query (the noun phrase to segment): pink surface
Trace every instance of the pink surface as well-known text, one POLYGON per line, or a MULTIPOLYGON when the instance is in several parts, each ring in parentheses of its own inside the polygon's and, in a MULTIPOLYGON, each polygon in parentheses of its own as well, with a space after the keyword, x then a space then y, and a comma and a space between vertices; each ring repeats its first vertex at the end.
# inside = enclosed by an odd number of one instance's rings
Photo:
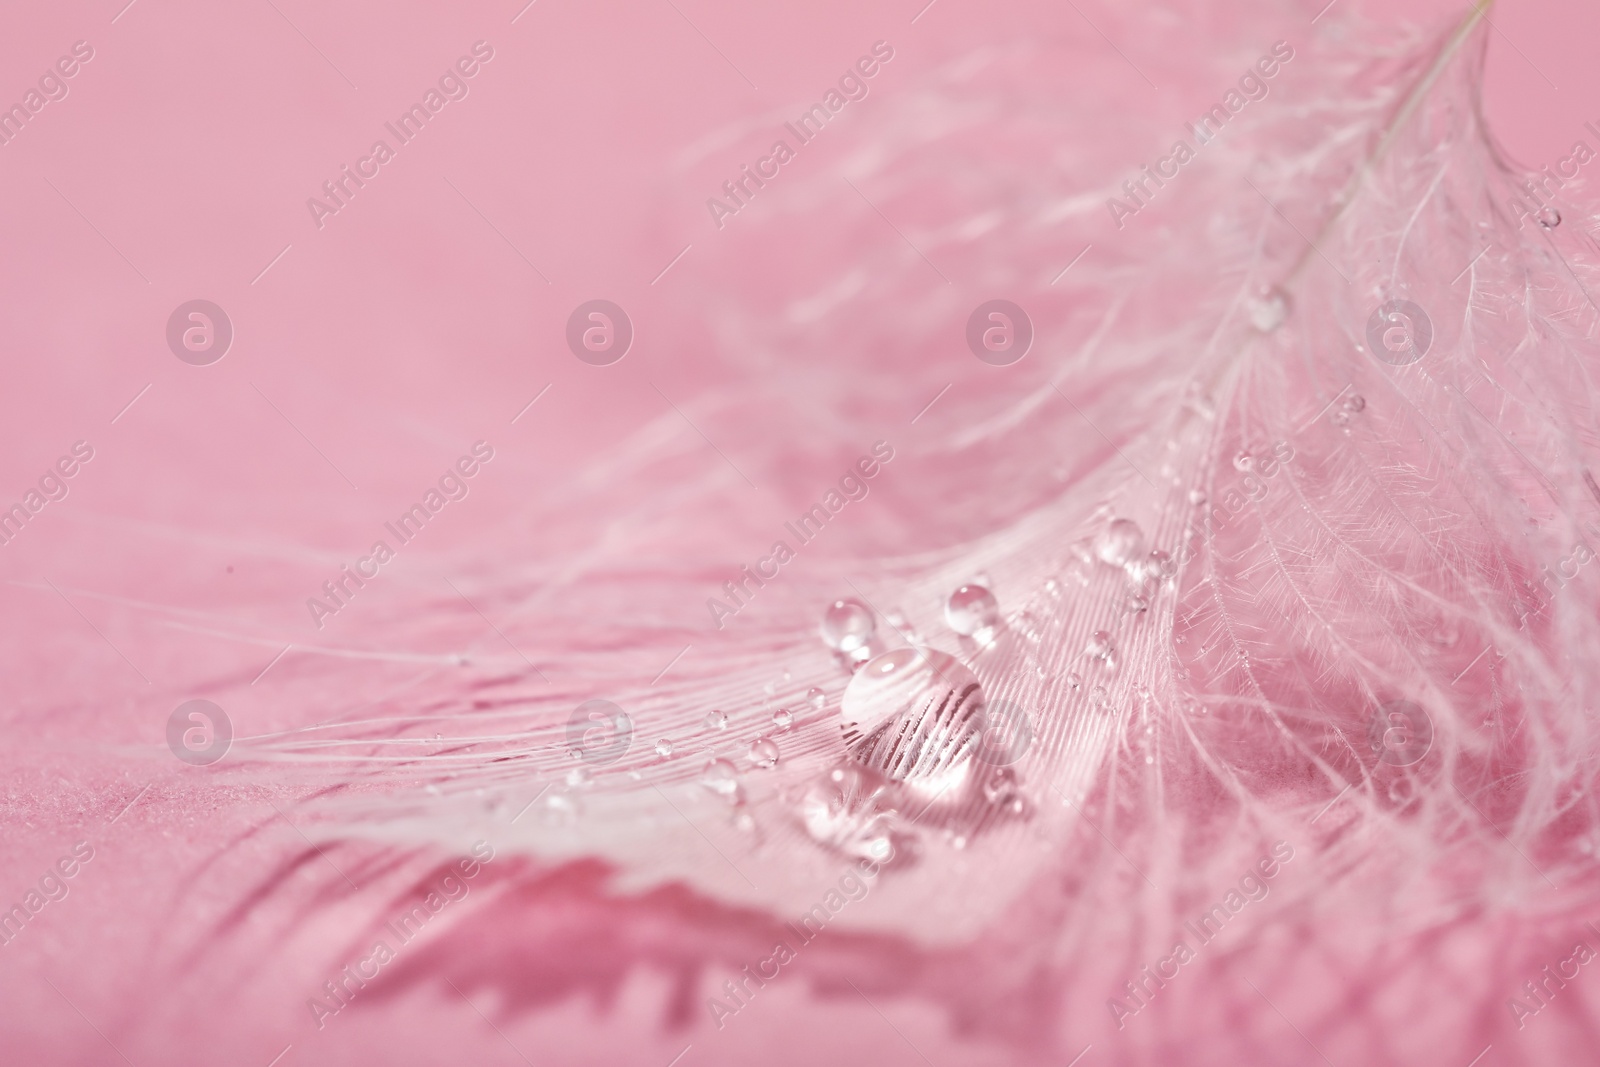
MULTIPOLYGON (((36 5, 12 15, 0 45, 0 101, 19 99, 82 40, 80 67, 0 150, 6 390, 0 391, 0 505, 21 500, 80 441, 78 469, 1 551, 7 744, 0 901, 19 900, 82 840, 94 853, 0 957, 0 1047, 16 1063, 661 1063, 819 1063, 1065 1063, 1085 1043, 1101 1062, 1213 1062, 1175 1029, 1148 1044, 1096 1034, 1066 1049, 1026 990, 964 990, 968 956, 1004 955, 1006 945, 934 947, 891 933, 845 933, 801 962, 821 975, 870 959, 881 980, 858 999, 839 983, 778 982, 720 1032, 707 1026, 696 984, 707 960, 757 960, 777 919, 673 885, 608 898, 599 861, 553 871, 506 852, 485 868, 447 934, 407 950, 387 976, 319 1030, 306 1006, 355 938, 447 860, 368 842, 338 851, 337 871, 362 891, 329 893, 329 858, 309 854, 281 815, 310 790, 290 774, 207 787, 162 748, 169 714, 182 701, 221 692, 239 736, 305 727, 395 692, 463 651, 505 656, 496 633, 560 687, 582 690, 593 647, 562 648, 567 619, 612 631, 621 657, 641 630, 724 648, 699 596, 632 618, 621 598, 564 587, 514 627, 480 583, 490 563, 540 583, 619 533, 609 523, 645 490, 609 466, 618 447, 675 407, 696 415, 676 448, 723 440, 717 427, 769 420, 772 440, 745 439, 727 462, 760 488, 738 514, 660 508, 656 533, 688 548, 665 562, 640 549, 638 569, 761 556, 770 531, 806 508, 872 441, 834 433, 829 405, 911 415, 969 355, 918 335, 917 323, 989 296, 991 247, 938 258, 951 293, 913 275, 893 321, 838 304, 842 276, 906 270, 894 222, 815 191, 819 173, 896 144, 841 140, 801 147, 745 210, 716 224, 705 199, 769 151, 772 138, 882 40, 893 50, 840 121, 881 119, 894 97, 991 45, 1082 55, 1100 38, 1071 4, 805 4, 782 8, 707 2, 401 4, 112 2, 36 5), (306 605, 480 442, 493 452, 421 534, 321 627, 306 605), (331 216, 306 206, 438 85, 452 98, 331 216), (572 309, 597 297, 623 305, 636 331, 626 358, 603 369, 576 360, 563 339, 572 309), (198 298, 223 307, 235 332, 225 357, 204 367, 175 359, 164 332, 175 307, 198 298), (805 396, 809 360, 833 359, 833 335, 874 339, 863 395, 805 396), (478 46, 475 74, 446 74, 478 46)), ((1306 38, 1318 4, 1274 5, 1269 26, 1217 3, 1151 13, 1083 5, 1127 55, 1052 73, 1056 106, 1102 124, 1108 141, 1074 147, 1117 176, 1219 92, 1207 63, 1181 53, 1186 33, 1251 60, 1279 37, 1306 38)), ((1599 13, 1580 3, 1522 2, 1494 10, 1483 106, 1500 142, 1521 165, 1554 163, 1600 118, 1599 13)), ((880 495, 928 493, 963 505, 930 526, 866 517, 827 548, 832 558, 949 548, 1030 510, 1032 498, 982 503, 983 472, 914 467, 950 424, 904 428, 880 495)), ((1534 921, 1497 917, 1452 947, 1463 970, 1565 958, 1568 947, 1534 921)), ((965 153, 1013 155, 1017 174, 1047 171, 1045 140, 1008 126, 1022 106, 966 134, 965 153)), ((984 214, 983 191, 904 195, 895 221, 916 233, 984 214)), ((1455 1023, 1437 1012, 1409 1032, 1406 1004, 1350 994, 1338 1012, 1378 1019, 1413 1056, 1455 1023)), ((1099 207, 1016 254, 1043 270, 1115 234, 1099 207)), ((1171 1011, 1208 1035, 1261 1005, 1203 997, 1198 980, 1171 1011)), ((1413 16, 1435 30, 1458 15, 1458 4, 1368 5, 1369 29, 1413 16)), ((1298 997, 1335 987, 1338 946, 1292 971, 1298 997)), ((780 589, 742 622, 776 628, 790 619, 780 589)), ((991 377, 963 384, 954 401, 1015 399, 991 377)), ((1065 303, 1040 315, 1041 333, 1079 321, 1065 303)), ((1270 1014, 1278 1054, 1309 1055, 1270 1014)), ((1232 973, 1221 956, 1203 963, 1218 982, 1232 973)), ((1449 997, 1419 978, 1409 995, 1449 997)))

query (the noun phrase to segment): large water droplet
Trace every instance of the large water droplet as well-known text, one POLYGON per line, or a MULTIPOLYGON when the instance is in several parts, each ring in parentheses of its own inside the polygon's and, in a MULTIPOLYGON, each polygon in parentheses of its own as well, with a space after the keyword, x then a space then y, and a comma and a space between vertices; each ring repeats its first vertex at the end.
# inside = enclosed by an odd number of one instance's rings
POLYGON ((772 722, 775 728, 779 730, 786 730, 793 724, 793 714, 787 709, 780 708, 772 714, 772 722))
POLYGON ((739 803, 742 799, 742 791, 737 769, 734 765, 725 759, 717 758, 708 762, 699 779, 701 785, 730 803, 739 803))
POLYGON ((864 768, 850 765, 836 768, 811 783, 800 804, 801 816, 808 832, 815 840, 853 856, 879 862, 889 860, 896 851, 892 830, 893 810, 886 800, 886 785, 881 777, 864 768))
POLYGON ((834 602, 825 612, 821 624, 821 635, 828 647, 842 653, 850 653, 864 646, 874 636, 876 624, 871 610, 857 599, 842 599, 834 602))
POLYGON ((758 767, 765 769, 769 769, 777 765, 780 753, 777 744, 768 738, 762 737, 752 742, 749 751, 749 760, 758 767))
POLYGON ((728 719, 725 713, 719 710, 713 710, 706 715, 704 719, 705 726, 710 729, 721 730, 725 730, 728 724, 728 719))
POLYGON ((979 637, 992 633, 999 622, 1000 615, 997 600, 987 587, 975 584, 959 586, 948 598, 944 609, 946 621, 952 630, 961 635, 979 637))
POLYGON ((1103 563, 1123 568, 1143 554, 1144 534, 1136 523, 1128 519, 1117 519, 1110 523, 1095 539, 1094 552, 1103 563))
POLYGON ((674 744, 671 740, 663 738, 659 740, 655 743, 655 751, 658 756, 665 757, 671 756, 675 750, 674 744))
POLYGON ((911 646, 882 654, 869 661, 850 681, 841 701, 841 725, 846 745, 857 760, 893 779, 940 778, 945 788, 956 783, 947 776, 963 769, 979 742, 984 718, 983 698, 977 677, 954 657, 940 651, 911 646))

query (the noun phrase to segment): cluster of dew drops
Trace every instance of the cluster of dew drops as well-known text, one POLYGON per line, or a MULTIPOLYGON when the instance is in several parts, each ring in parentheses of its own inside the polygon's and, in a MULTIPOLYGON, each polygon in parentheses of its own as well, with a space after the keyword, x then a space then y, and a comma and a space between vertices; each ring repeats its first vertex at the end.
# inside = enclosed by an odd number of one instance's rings
MULTIPOLYGON (((829 604, 820 618, 820 637, 847 676, 852 676, 885 650, 893 636, 908 646, 923 646, 923 639, 902 611, 892 610, 882 615, 890 633, 880 633, 876 613, 860 600, 849 597, 829 604)), ((775 708, 770 714, 770 727, 749 742, 741 757, 719 753, 714 743, 703 747, 707 760, 697 779, 700 786, 735 809, 735 825, 752 830, 755 820, 745 809, 744 772, 775 769, 783 756, 777 739, 797 726, 797 704, 775 708)), ((1133 615, 1145 611, 1155 590, 1177 571, 1171 556, 1159 550, 1147 551, 1144 533, 1133 520, 1111 519, 1080 555, 1125 573, 1130 582, 1125 609, 1133 615)), ((992 647, 1007 624, 987 576, 981 575, 956 587, 945 599, 942 616, 950 631, 980 649, 992 647)), ((1093 631, 1082 653, 1087 660, 1114 671, 1119 651, 1109 628, 1093 631)), ((702 729, 713 739, 730 729, 730 714, 717 707, 703 716, 702 729)), ((652 749, 660 762, 679 754, 680 744, 667 736, 656 740, 652 749)), ((827 694, 815 685, 806 691, 803 704, 819 714, 827 706, 827 694)), ((550 798, 552 808, 574 816, 577 798, 564 794, 550 798)), ((579 766, 568 775, 569 790, 587 785, 590 772, 579 766)), ((1109 703, 1104 686, 1093 685, 1087 695, 1092 706, 1109 703)), ((1062 679, 1070 690, 1078 691, 1085 682, 1077 671, 1068 671, 1062 679)), ((837 785, 848 772, 834 768, 830 780, 837 785)), ((1045 589, 1059 591, 1059 582, 1051 578, 1045 589)), ((778 690, 775 682, 765 687, 769 697, 778 690)), ((1012 782, 1015 777, 1003 772, 999 777, 1012 782)))

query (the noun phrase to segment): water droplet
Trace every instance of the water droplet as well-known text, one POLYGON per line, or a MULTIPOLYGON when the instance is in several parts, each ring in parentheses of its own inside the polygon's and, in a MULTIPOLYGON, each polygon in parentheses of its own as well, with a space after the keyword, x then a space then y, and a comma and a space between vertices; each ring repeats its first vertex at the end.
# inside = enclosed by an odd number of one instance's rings
POLYGON ((1146 562, 1146 574, 1162 580, 1171 579, 1177 574, 1177 563, 1170 554, 1161 550, 1154 550, 1148 556, 1146 562))
POLYGON ((812 838, 849 855, 879 861, 888 860, 896 851, 891 822, 894 812, 885 801, 885 784, 881 778, 864 768, 852 764, 835 768, 809 785, 800 805, 802 820, 812 838))
POLYGON ((672 755, 675 750, 675 746, 671 740, 663 738, 657 741, 655 745, 655 752, 662 757, 668 757, 672 755))
POLYGON ((1193 505, 1202 505, 1207 501, 1207 496, 1205 492, 1199 489, 1195 489, 1188 492, 1188 500, 1193 505))
POLYGON ((1102 630, 1094 632, 1086 648, 1086 654, 1092 657, 1108 663, 1114 660, 1116 651, 1113 639, 1109 632, 1102 630))
POLYGON ((1149 606, 1148 600, 1143 595, 1133 594, 1128 597, 1126 604, 1128 611, 1136 614, 1141 613, 1147 610, 1149 606))
POLYGON ((1562 220, 1561 212, 1549 205, 1544 205, 1536 217, 1540 226, 1548 230, 1559 226, 1562 220))
POLYGON ((958 587, 949 597, 944 608, 946 621, 952 630, 964 636, 981 636, 992 633, 999 621, 999 610, 997 601, 989 589, 981 585, 969 584, 958 587))
POLYGON ((704 719, 705 726, 710 729, 721 730, 726 729, 728 722, 727 714, 719 710, 713 710, 706 715, 704 719))
POLYGON ((732 804, 736 804, 742 802, 742 789, 737 770, 733 764, 724 759, 716 758, 708 762, 699 779, 700 785, 732 804))
POLYGON ((1076 690, 1082 685, 1082 677, 1077 672, 1069 672, 1066 677, 1066 682, 1071 689, 1076 690))
POLYGON ((952 788, 966 775, 970 756, 980 742, 984 719, 983 696, 976 676, 951 655, 927 648, 907 647, 878 655, 851 679, 841 700, 841 729, 850 754, 867 766, 897 780, 930 779, 952 788))
POLYGON ((983 791, 986 799, 995 804, 1005 804, 1015 796, 1018 790, 1016 775, 1011 767, 999 767, 992 772, 983 784, 983 791))
POLYGON ((1106 691, 1103 686, 1095 685, 1090 692, 1090 703, 1097 706, 1106 702, 1106 691))
POLYGON ((756 828, 756 822, 754 817, 749 811, 741 811, 734 817, 734 824, 735 828, 743 832, 753 832, 756 828))
POLYGON ((951 838, 950 844, 957 850, 963 850, 967 847, 968 840, 966 836, 958 834, 951 838))
POLYGON ((572 788, 577 788, 585 786, 589 782, 590 778, 588 770, 583 767, 577 767, 570 770, 566 776, 566 784, 572 788))
POLYGON ((1248 312, 1252 326, 1262 333, 1268 333, 1277 329, 1288 317, 1291 307, 1291 303, 1287 293, 1279 287, 1274 286, 1258 294, 1249 301, 1248 312))
POLYGON ((793 719, 792 713, 787 709, 780 708, 772 714, 772 721, 775 728, 781 730, 786 730, 792 725, 793 719))
POLYGON ((1240 450, 1233 458, 1233 466, 1238 470, 1242 472, 1248 472, 1254 469, 1255 463, 1254 459, 1247 450, 1240 450))
POLYGON ((828 647, 837 651, 850 653, 864 646, 874 636, 876 625, 872 613, 866 605, 856 599, 842 599, 834 602, 825 612, 821 624, 821 635, 828 647))
POLYGON ((813 708, 820 710, 824 707, 826 700, 825 694, 821 688, 813 687, 808 690, 807 695, 808 700, 813 708))
POLYGON ((1117 519, 1112 522, 1095 538, 1094 549, 1096 555, 1103 563, 1123 568, 1143 554, 1144 534, 1136 523, 1128 519, 1117 519))
POLYGON ((749 751, 749 760, 758 767, 765 769, 769 769, 777 765, 780 753, 777 744, 768 738, 762 737, 752 742, 749 751))
POLYGON ((1343 406, 1345 410, 1351 413, 1358 413, 1364 410, 1366 403, 1363 397, 1358 394, 1353 394, 1343 401, 1343 406))

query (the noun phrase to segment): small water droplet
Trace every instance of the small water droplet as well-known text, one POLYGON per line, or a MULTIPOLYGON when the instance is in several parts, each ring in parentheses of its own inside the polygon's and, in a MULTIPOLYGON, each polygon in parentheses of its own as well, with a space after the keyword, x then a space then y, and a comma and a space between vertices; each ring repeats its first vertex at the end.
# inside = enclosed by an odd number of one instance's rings
POLYGON ((719 710, 714 710, 706 714, 704 720, 705 726, 710 729, 721 730, 726 729, 728 722, 728 718, 726 714, 719 710))
POLYGON ((1364 398, 1358 394, 1351 394, 1343 403, 1344 409, 1354 414, 1363 411, 1366 405, 1364 398))
POLYGON ((1207 501, 1207 496, 1205 492, 1199 489, 1195 489, 1188 492, 1188 500, 1193 505, 1202 505, 1207 501))
POLYGON ((1233 466, 1238 470, 1242 472, 1248 472, 1254 469, 1255 463, 1254 459, 1247 450, 1240 450, 1233 458, 1233 466))
POLYGON ((1546 204, 1538 213, 1536 217, 1540 226, 1548 230, 1559 226, 1562 220, 1560 212, 1552 206, 1546 204))
POLYGON ((768 738, 762 737, 752 742, 749 751, 749 760, 758 767, 765 769, 769 769, 777 765, 780 753, 777 744, 768 738))
POLYGON ((753 832, 756 828, 756 822, 754 817, 749 811, 740 811, 734 818, 734 827, 742 832, 753 832))
POLYGON ((1275 286, 1259 293, 1249 301, 1248 312, 1251 324, 1260 332, 1267 333, 1273 332, 1286 321, 1291 309, 1291 303, 1287 293, 1279 287, 1275 286))
POLYGON ((1090 692, 1090 703, 1097 706, 1106 702, 1106 691, 1103 686, 1095 685, 1090 692))
POLYGON ((772 721, 775 728, 781 730, 786 730, 792 725, 793 719, 793 715, 788 709, 780 708, 772 714, 772 721))
POLYGON ((1070 689, 1077 690, 1082 685, 1082 677, 1077 672, 1069 672, 1066 677, 1066 681, 1070 689))
POLYGON ((1128 611, 1135 614, 1142 613, 1148 609, 1149 603, 1145 596, 1134 594, 1128 597, 1126 604, 1128 611))
POLYGON ((852 598, 837 600, 825 611, 821 624, 821 633, 824 643, 830 648, 841 652, 850 653, 864 646, 874 636, 876 625, 870 609, 860 601, 852 598))
POLYGON ((995 804, 1004 804, 1013 798, 1017 792, 1017 779, 1014 770, 1009 767, 999 767, 994 770, 984 782, 983 791, 986 799, 995 804))
POLYGON ((655 744, 655 752, 662 757, 668 757, 672 755, 675 750, 674 744, 671 740, 663 738, 658 740, 655 744))
POLYGON ((993 632, 999 621, 999 607, 996 599, 986 586, 973 584, 959 586, 949 597, 944 608, 946 621, 953 631, 964 636, 982 637, 993 632))
POLYGON ((583 767, 577 767, 570 770, 566 776, 566 784, 572 788, 577 788, 585 786, 590 781, 590 776, 588 770, 583 767))
POLYGON ((1102 562, 1113 566, 1124 567, 1141 556, 1144 543, 1144 536, 1139 526, 1130 519, 1117 519, 1112 522, 1095 538, 1094 547, 1095 554, 1102 562))
POLYGON ((1102 630, 1094 632, 1086 648, 1086 654, 1092 657, 1109 663, 1115 658, 1115 645, 1112 637, 1109 632, 1102 630))
POLYGON ((951 846, 957 850, 963 850, 967 847, 968 840, 965 835, 956 835, 951 838, 951 846))
POLYGON ((1170 554, 1161 550, 1153 550, 1145 560, 1144 569, 1144 576, 1148 579, 1152 578, 1161 581, 1173 578, 1177 572, 1177 563, 1170 554))
POLYGON ((824 707, 826 700, 826 696, 822 689, 815 687, 808 689, 807 696, 808 700, 814 709, 820 710, 824 707))

